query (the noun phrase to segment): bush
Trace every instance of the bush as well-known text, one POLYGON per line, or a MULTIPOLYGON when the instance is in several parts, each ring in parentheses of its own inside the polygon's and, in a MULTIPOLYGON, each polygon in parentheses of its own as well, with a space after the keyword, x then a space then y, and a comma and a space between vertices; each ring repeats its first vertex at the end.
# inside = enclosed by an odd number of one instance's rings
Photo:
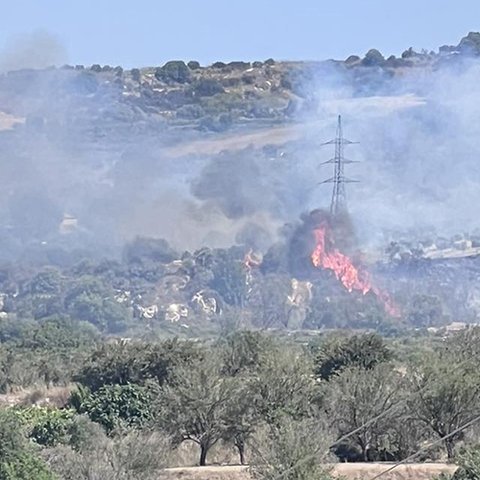
POLYGON ((378 364, 392 359, 392 353, 385 344, 383 338, 376 334, 365 334, 363 335, 355 335, 347 339, 334 339, 327 342, 319 348, 315 361, 315 373, 322 379, 327 380, 347 367, 360 367, 366 369, 372 369, 378 364))
POLYGON ((187 64, 188 67, 192 70, 196 70, 201 68, 201 66, 199 62, 197 61, 189 61, 187 64))
POLYGON ((43 461, 32 453, 25 452, 18 455, 13 459, 7 462, 0 463, 0 480, 56 480, 57 478, 43 461))
POLYGON ((12 411, 20 420, 26 429, 26 434, 38 444, 44 446, 53 446, 62 443, 68 443, 68 433, 73 421, 74 410, 55 409, 43 407, 14 408, 12 411))
POLYGON ((105 385, 117 385, 138 384, 143 385, 148 380, 153 380, 161 385, 166 381, 173 367, 183 364, 201 361, 203 352, 192 342, 182 342, 175 339, 156 344, 148 344, 140 342, 134 342, 126 344, 104 344, 94 351, 91 356, 85 363, 74 379, 94 392, 105 385))
POLYGON ((161 67, 160 67, 155 70, 155 76, 157 80, 169 83, 169 82, 186 83, 190 80, 190 71, 187 65, 182 61, 170 61, 161 67))
POLYGON ((219 93, 224 93, 225 91, 222 85, 219 81, 212 79, 204 78, 197 81, 193 86, 193 91, 196 96, 212 96, 219 93))
POLYGON ((459 467, 453 476, 453 480, 476 480, 480 479, 480 445, 477 444, 467 449, 462 451, 458 456, 457 461, 459 467))
POLYGON ((141 73, 139 69, 137 68, 133 68, 130 73, 131 73, 132 80, 137 81, 135 82, 140 82, 141 80, 141 73))
POLYGON ((385 61, 384 57, 383 56, 379 51, 375 49, 370 49, 366 54, 363 60, 362 61, 362 65, 367 66, 382 66, 385 61))
POLYGON ((130 384, 128 385, 106 385, 94 393, 84 397, 78 407, 79 413, 85 413, 93 421, 102 424, 108 432, 118 429, 122 429, 132 427, 140 427, 146 424, 151 417, 151 413, 150 404, 152 399, 147 389, 137 385, 130 384))
POLYGON ((291 480, 331 480, 330 469, 324 465, 328 455, 329 437, 323 424, 309 420, 296 422, 286 418, 276 424, 268 427, 263 432, 259 432, 254 440, 254 453, 251 464, 251 472, 254 479, 261 480, 270 480, 278 478, 283 478, 291 480))

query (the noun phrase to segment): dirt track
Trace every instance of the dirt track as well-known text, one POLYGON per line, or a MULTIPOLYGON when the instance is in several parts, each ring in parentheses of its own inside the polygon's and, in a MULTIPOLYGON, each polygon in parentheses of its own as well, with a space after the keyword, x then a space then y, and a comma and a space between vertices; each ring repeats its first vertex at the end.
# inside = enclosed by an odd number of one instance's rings
MULTIPOLYGON (((172 480, 251 480, 247 467, 243 466, 209 466, 205 467, 191 467, 169 468, 165 479, 172 480)), ((456 470, 456 466, 442 463, 419 463, 399 466, 392 471, 382 477, 383 480, 429 480, 437 476, 441 473, 451 474, 456 470)), ((334 475, 349 480, 367 480, 382 472, 386 471, 393 464, 385 463, 339 463, 334 468, 334 475)))

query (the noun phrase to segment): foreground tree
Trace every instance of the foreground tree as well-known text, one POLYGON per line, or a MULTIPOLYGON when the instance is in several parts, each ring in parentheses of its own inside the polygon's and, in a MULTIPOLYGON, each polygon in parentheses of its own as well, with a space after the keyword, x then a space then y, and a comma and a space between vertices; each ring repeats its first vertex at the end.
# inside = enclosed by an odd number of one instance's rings
POLYGON ((257 373, 251 384, 257 399, 258 409, 261 416, 267 423, 274 424, 279 417, 288 416, 297 420, 308 416, 315 410, 315 406, 319 400, 319 392, 312 374, 313 367, 310 356, 306 355, 302 350, 292 346, 278 344, 263 352, 257 373))
MULTIPOLYGON (((477 364, 468 360, 459 362, 457 356, 443 353, 431 355, 420 364, 412 369, 409 375, 409 389, 411 393, 408 404, 412 416, 420 421, 435 434, 440 438, 450 435, 460 427, 471 421, 480 414, 480 377, 477 364)), ((445 439, 444 443, 447 454, 449 460, 453 459, 455 445, 462 436, 462 432, 459 432, 445 439)))
POLYGON ((26 434, 26 429, 16 414, 10 409, 2 409, 0 412, 0 479, 5 480, 55 480, 55 476, 50 471, 47 466, 38 456, 32 445, 28 440, 26 434))
POLYGON ((316 349, 315 368, 315 373, 322 379, 327 380, 344 369, 350 367, 360 367, 364 369, 369 369, 374 368, 377 364, 385 362, 392 358, 392 353, 386 345, 382 337, 374 333, 372 334, 355 335, 348 338, 334 338, 329 340, 316 349))
POLYGON ((331 438, 322 422, 314 419, 305 419, 301 421, 293 421, 288 417, 283 417, 274 425, 268 425, 254 437, 253 453, 251 464, 251 472, 254 479, 261 480, 273 480, 279 478, 283 478, 291 480, 328 480, 332 478, 328 467, 324 467, 328 459, 328 455, 331 438))
POLYGON ((399 374, 393 371, 390 365, 380 365, 372 369, 368 370, 358 367, 351 367, 332 379, 328 384, 327 397, 327 410, 332 422, 332 427, 336 428, 340 437, 361 427, 372 420, 376 419, 350 437, 348 443, 359 449, 361 461, 369 461, 369 451, 378 451, 381 439, 386 437, 392 426, 393 421, 401 414, 401 379, 399 374))
POLYGON ((172 436, 173 441, 178 444, 188 439, 199 445, 200 449, 199 465, 205 466, 209 450, 220 440, 224 438, 227 422, 234 414, 234 408, 241 393, 236 379, 222 375, 222 364, 213 355, 200 362, 189 367, 181 366, 174 370, 172 377, 160 393, 158 401, 158 421, 161 427, 172 436))

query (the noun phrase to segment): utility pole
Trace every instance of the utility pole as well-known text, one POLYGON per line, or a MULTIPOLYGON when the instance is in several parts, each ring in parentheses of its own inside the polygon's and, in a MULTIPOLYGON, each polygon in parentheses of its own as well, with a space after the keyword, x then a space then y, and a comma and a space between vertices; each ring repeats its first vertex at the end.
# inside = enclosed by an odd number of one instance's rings
POLYGON ((347 205, 345 184, 358 182, 358 180, 348 179, 344 174, 344 164, 356 163, 358 162, 350 160, 344 158, 344 146, 346 145, 360 143, 358 142, 353 142, 344 138, 343 135, 341 119, 341 115, 339 114, 336 134, 336 138, 322 144, 323 145, 335 145, 335 157, 321 164, 334 164, 334 176, 320 183, 333 183, 333 188, 330 209, 330 213, 332 217, 336 216, 347 211, 347 205))

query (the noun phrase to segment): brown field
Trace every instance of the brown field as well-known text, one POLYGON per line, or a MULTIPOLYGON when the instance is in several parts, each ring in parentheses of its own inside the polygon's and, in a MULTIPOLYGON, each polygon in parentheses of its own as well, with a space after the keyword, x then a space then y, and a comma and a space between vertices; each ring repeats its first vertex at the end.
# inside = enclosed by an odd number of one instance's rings
MULTIPOLYGON (((168 480, 251 480, 247 467, 243 466, 208 466, 206 467, 186 467, 172 468, 168 469, 164 478, 168 480)), ((419 463, 415 464, 401 465, 382 477, 383 480, 429 480, 437 476, 442 473, 451 474, 456 470, 456 466, 443 463, 419 463)), ((334 475, 349 480, 368 480, 378 474, 390 468, 393 464, 385 463, 339 463, 334 468, 334 475)))

